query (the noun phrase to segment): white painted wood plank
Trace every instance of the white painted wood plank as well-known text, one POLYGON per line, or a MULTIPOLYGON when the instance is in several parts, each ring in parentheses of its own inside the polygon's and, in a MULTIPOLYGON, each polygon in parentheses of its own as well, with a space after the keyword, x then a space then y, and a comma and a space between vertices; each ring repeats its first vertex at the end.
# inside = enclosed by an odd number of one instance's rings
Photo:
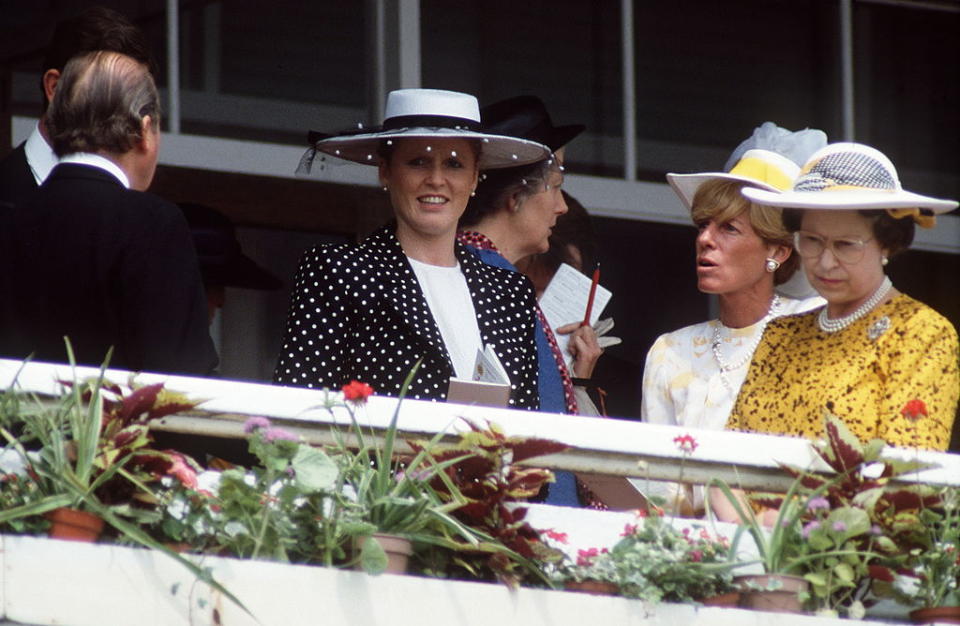
MULTIPOLYGON (((404 432, 428 436, 438 432, 453 432, 464 427, 461 418, 499 423, 510 435, 545 437, 572 445, 571 451, 537 459, 537 465, 607 474, 659 478, 677 478, 682 458, 684 478, 692 482, 718 477, 753 488, 780 489, 790 482, 779 467, 780 462, 803 467, 821 467, 806 439, 723 431, 706 431, 612 419, 595 418, 411 400, 401 404, 399 426, 404 432), (673 442, 675 436, 689 432, 700 442, 695 452, 684 458, 673 442)), ((169 388, 187 393, 192 398, 206 398, 201 416, 166 418, 167 429, 189 432, 205 432, 226 436, 242 436, 242 422, 249 416, 260 415, 284 422, 285 426, 315 442, 333 423, 342 427, 350 423, 345 409, 337 410, 333 417, 316 407, 324 402, 325 392, 224 380, 150 374, 141 374, 139 382, 166 382, 169 388)), ((39 393, 55 393, 57 380, 72 378, 69 366, 0 360, 0 387, 7 388, 18 374, 20 388, 39 393)), ((902 458, 919 458, 939 465, 910 478, 929 483, 960 484, 960 455, 890 448, 887 453, 902 458)), ((381 429, 387 426, 396 407, 397 399, 374 396, 358 414, 360 425, 381 429)), ((111 369, 108 377, 123 384, 130 373, 111 369)), ((77 377, 95 376, 96 368, 77 368, 77 377)))
POLYGON ((363 573, 316 567, 210 557, 205 560, 218 580, 247 605, 258 621, 193 579, 187 571, 164 555, 138 549, 13 536, 4 538, 8 557, 6 619, 42 625, 69 624, 77 626, 184 625, 287 626, 295 624, 394 626, 480 626, 516 624, 527 626, 582 626, 586 623, 662 626, 677 625, 844 626, 843 620, 669 604, 654 606, 622 598, 533 589, 510 590, 502 585, 451 581, 397 575, 369 576, 363 573), (219 622, 214 622, 214 608, 219 614, 219 622))

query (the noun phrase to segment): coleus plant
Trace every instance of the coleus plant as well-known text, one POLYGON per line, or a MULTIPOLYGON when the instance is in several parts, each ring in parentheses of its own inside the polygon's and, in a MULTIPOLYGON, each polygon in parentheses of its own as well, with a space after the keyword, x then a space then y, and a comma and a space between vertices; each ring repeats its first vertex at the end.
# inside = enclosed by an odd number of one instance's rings
MULTIPOLYGON (((514 587, 529 573, 548 583, 539 563, 558 561, 563 553, 543 542, 539 532, 526 521, 527 508, 518 504, 538 494, 545 483, 553 481, 553 475, 549 470, 517 465, 536 457, 561 452, 569 447, 565 444, 541 438, 509 437, 495 424, 489 423, 484 427, 465 419, 469 428, 456 444, 436 446, 431 449, 432 457, 441 465, 450 459, 460 459, 443 469, 447 480, 435 478, 430 485, 439 495, 451 497, 455 491, 468 502, 450 513, 486 540, 477 545, 461 544, 451 558, 454 564, 479 577, 491 576, 514 587)), ((408 441, 416 453, 425 449, 425 442, 408 441)))
MULTIPOLYGON (((810 574, 813 590, 821 605, 834 608, 865 600, 869 586, 878 594, 887 595, 886 586, 893 580, 895 571, 902 568, 909 552, 925 544, 926 528, 925 512, 939 504, 940 499, 936 490, 928 485, 903 483, 896 480, 930 466, 916 460, 903 460, 882 456, 886 443, 879 438, 863 443, 853 435, 841 419, 828 411, 825 415, 825 439, 813 444, 816 453, 836 474, 831 476, 784 464, 783 468, 797 479, 797 495, 807 497, 809 503, 822 502, 823 506, 807 506, 804 534, 811 544, 834 535, 832 527, 843 525, 846 554, 829 563, 829 567, 810 574), (852 519, 869 526, 869 532, 853 533, 852 519)), ((778 508, 784 504, 784 498, 755 498, 761 505, 778 508)), ((827 547, 811 545, 814 550, 827 547)))

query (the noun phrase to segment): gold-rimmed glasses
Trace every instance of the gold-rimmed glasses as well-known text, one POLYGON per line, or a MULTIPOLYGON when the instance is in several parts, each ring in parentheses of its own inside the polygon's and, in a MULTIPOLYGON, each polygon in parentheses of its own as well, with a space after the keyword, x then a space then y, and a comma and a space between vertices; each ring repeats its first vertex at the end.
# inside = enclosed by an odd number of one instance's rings
POLYGON ((805 231, 795 231, 794 236, 794 247, 801 256, 807 258, 815 258, 820 256, 826 248, 829 248, 836 259, 843 263, 852 264, 857 263, 863 258, 866 244, 873 240, 872 238, 865 240, 851 237, 829 238, 805 231))

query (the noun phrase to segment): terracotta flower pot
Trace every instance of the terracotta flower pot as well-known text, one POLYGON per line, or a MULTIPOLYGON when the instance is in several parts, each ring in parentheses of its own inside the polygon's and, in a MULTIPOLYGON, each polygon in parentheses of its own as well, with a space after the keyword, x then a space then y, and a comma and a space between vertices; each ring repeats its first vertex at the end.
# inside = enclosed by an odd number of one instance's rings
POLYGON ((740 588, 740 607, 749 609, 773 612, 803 613, 802 603, 799 594, 808 591, 809 583, 800 576, 765 574, 763 575, 737 576, 734 581, 740 588), (772 581, 779 581, 779 587, 775 589, 769 589, 777 584, 772 581))
POLYGON ((616 583, 607 581, 588 580, 582 581, 565 581, 565 588, 567 590, 600 595, 619 595, 620 589, 616 583))
POLYGON ((942 607, 926 607, 914 610, 909 613, 909 617, 915 623, 923 624, 936 622, 937 623, 960 624, 960 606, 944 606, 942 607))
POLYGON ((53 538, 77 541, 94 542, 99 538, 104 526, 104 520, 91 513, 71 508, 62 507, 49 512, 44 516, 51 521, 49 536, 53 538))
MULTIPOLYGON (((384 572, 403 574, 407 572, 409 557, 413 554, 412 543, 410 539, 390 534, 376 533, 357 540, 355 548, 357 555, 365 542, 374 539, 380 544, 387 556, 387 566, 384 572)), ((363 570, 362 564, 354 565, 354 569, 363 570)))
POLYGON ((724 593, 700 599, 699 601, 705 606, 722 607, 736 607, 740 606, 741 595, 741 591, 732 591, 724 593))

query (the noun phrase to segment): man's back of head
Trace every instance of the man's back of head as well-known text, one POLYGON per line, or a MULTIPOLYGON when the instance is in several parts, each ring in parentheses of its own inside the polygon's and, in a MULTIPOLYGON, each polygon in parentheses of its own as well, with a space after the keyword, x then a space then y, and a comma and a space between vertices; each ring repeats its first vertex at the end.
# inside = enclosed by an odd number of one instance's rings
POLYGON ((146 66, 127 56, 113 52, 98 51, 76 56, 68 62, 48 113, 47 126, 54 152, 60 157, 76 153, 95 153, 110 158, 126 171, 133 188, 142 190, 148 186, 156 163, 156 144, 159 138, 159 97, 153 80, 146 66), (140 180, 148 168, 150 173, 145 182, 140 180))
POLYGON ((130 57, 145 65, 153 72, 154 68, 148 45, 142 32, 123 15, 111 9, 100 6, 93 6, 72 17, 58 23, 53 36, 46 49, 41 68, 41 84, 43 111, 45 112, 57 77, 62 74, 69 60, 78 55, 99 50, 117 52, 130 57), (47 85, 51 74, 55 77, 51 85, 47 85))

